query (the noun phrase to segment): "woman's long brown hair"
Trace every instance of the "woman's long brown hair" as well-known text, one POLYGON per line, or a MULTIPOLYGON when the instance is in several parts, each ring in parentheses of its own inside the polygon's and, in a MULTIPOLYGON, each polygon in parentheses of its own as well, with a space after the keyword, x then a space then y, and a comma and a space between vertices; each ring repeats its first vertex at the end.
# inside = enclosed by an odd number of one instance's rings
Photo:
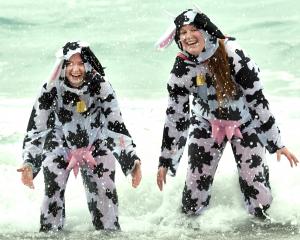
POLYGON ((208 63, 208 67, 210 71, 213 75, 213 78, 214 84, 216 88, 217 99, 220 104, 224 99, 233 99, 237 91, 237 88, 234 82, 231 78, 229 62, 228 61, 228 57, 225 48, 223 40, 219 40, 219 47, 211 58, 209 58, 208 63))

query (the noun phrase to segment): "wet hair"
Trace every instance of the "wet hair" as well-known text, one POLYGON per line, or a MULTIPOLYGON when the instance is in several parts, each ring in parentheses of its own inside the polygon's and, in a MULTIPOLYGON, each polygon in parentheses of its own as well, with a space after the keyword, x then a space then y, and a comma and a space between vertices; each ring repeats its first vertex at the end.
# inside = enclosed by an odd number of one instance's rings
POLYGON ((234 81, 232 81, 231 76, 231 71, 228 59, 228 56, 225 49, 224 42, 223 40, 219 40, 219 46, 213 56, 208 59, 208 67, 210 71, 213 75, 213 79, 214 83, 216 89, 217 99, 219 103, 223 101, 225 99, 234 99, 237 93, 237 87, 234 81))

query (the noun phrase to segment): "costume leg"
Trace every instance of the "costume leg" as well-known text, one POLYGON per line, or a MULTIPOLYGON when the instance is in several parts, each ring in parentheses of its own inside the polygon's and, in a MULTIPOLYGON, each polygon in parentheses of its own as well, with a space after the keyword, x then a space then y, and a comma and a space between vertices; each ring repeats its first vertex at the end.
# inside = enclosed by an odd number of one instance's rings
POLYGON ((265 162, 265 149, 262 145, 255 133, 243 133, 243 139, 232 139, 232 147, 235 157, 238 169, 240 186, 241 190, 244 195, 245 204, 250 214, 252 214, 258 217, 264 217, 264 212, 269 208, 272 201, 271 189, 269 182, 269 172, 267 164, 265 162))
POLYGON ((97 165, 93 170, 87 167, 81 168, 81 172, 85 187, 88 205, 89 210, 92 216, 92 220, 93 224, 97 230, 104 229, 116 230, 120 228, 118 221, 118 199, 115 185, 114 181, 115 175, 115 159, 109 150, 102 152, 101 156, 95 157, 97 165))
POLYGON ((55 151, 46 153, 44 154, 45 158, 43 162, 43 168, 45 188, 45 194, 41 209, 40 224, 41 224, 40 231, 59 230, 63 228, 65 216, 65 201, 64 196, 66 185, 67 180, 70 172, 66 170, 67 164, 65 157, 65 153, 63 148, 57 148, 55 151))
POLYGON ((206 129, 202 128, 193 128, 189 136, 188 161, 188 167, 185 185, 184 187, 182 201, 182 211, 188 215, 192 215, 194 214, 199 215, 208 205, 211 197, 210 192, 211 186, 213 182, 214 175, 217 168, 218 163, 221 157, 226 144, 226 141, 225 141, 219 145, 212 139, 210 133, 206 129))

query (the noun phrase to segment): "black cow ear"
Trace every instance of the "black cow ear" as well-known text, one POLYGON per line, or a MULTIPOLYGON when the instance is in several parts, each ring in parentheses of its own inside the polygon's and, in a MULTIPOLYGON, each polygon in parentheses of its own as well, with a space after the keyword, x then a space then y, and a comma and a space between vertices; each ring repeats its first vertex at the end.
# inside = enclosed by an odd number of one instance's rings
POLYGON ((203 13, 197 13, 194 20, 194 24, 199 28, 205 30, 210 34, 220 39, 225 39, 225 37, 224 35, 216 25, 212 23, 210 19, 203 13))
POLYGON ((84 47, 83 46, 82 51, 83 58, 90 62, 90 63, 95 70, 102 76, 105 76, 104 69, 101 64, 100 62, 94 54, 89 47, 84 47))

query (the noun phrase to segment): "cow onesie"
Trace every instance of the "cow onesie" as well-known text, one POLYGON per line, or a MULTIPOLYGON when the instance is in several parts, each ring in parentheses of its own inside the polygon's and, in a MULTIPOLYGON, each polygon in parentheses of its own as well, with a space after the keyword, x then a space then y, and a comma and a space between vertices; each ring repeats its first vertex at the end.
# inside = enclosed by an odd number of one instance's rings
POLYGON ((166 167, 171 175, 175 175, 188 137, 188 169, 182 199, 182 211, 189 215, 199 215, 209 204, 211 197, 211 188, 216 170, 226 144, 229 140, 234 155, 238 170, 240 187, 243 194, 246 207, 249 213, 255 216, 265 218, 265 212, 270 206, 272 198, 269 180, 269 171, 265 159, 265 149, 274 154, 280 148, 284 147, 281 141, 280 132, 270 111, 268 102, 264 95, 258 66, 254 62, 236 42, 234 38, 226 37, 221 32, 210 20, 207 16, 197 10, 186 10, 175 19, 174 24, 157 43, 159 48, 163 48, 170 44, 174 38, 181 51, 177 55, 167 86, 169 97, 159 163, 159 167, 166 167), (207 60, 213 56, 219 46, 219 41, 224 41, 225 49, 230 67, 231 80, 236 84, 237 90, 234 98, 218 102, 213 74, 207 66, 207 60), (194 56, 183 50, 179 38, 179 31, 182 26, 188 24, 194 24, 202 34, 205 40, 205 47, 199 56, 194 56), (229 128, 225 126, 229 122, 229 128), (223 131, 223 135, 217 131, 223 131))
POLYGON ((128 175, 135 167, 136 161, 140 161, 135 152, 135 145, 123 121, 114 90, 109 82, 104 79, 104 72, 100 63, 86 43, 78 41, 79 42, 69 42, 61 49, 56 54, 57 59, 49 81, 43 85, 41 92, 34 105, 29 121, 23 147, 23 153, 24 165, 32 166, 34 178, 41 168, 44 174, 45 194, 41 208, 40 225, 40 231, 59 230, 63 228, 65 217, 65 189, 70 172, 73 167, 75 175, 80 170, 86 193, 88 208, 91 214, 94 227, 98 230, 103 229, 116 230, 120 228, 118 220, 118 200, 115 183, 115 159, 117 159, 124 174, 128 175), (77 88, 71 86, 65 76, 66 65, 70 57, 79 52, 85 67, 86 76, 83 84, 77 88))

